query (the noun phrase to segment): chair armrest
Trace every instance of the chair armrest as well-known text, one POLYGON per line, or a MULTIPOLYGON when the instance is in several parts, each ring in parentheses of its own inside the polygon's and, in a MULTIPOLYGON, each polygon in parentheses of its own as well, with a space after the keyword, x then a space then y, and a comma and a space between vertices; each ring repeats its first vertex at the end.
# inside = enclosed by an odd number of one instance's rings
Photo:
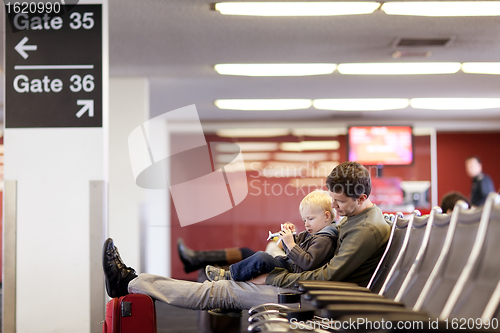
POLYGON ((371 291, 370 289, 356 285, 349 285, 327 284, 322 284, 324 283, 318 284, 311 283, 309 284, 302 284, 298 286, 298 290, 303 293, 304 293, 311 290, 328 290, 349 291, 353 291, 370 293, 371 291))
POLYGON ((356 296, 352 297, 338 296, 317 296, 311 303, 314 307, 319 308, 324 308, 330 305, 348 305, 353 304, 379 306, 379 305, 388 306, 392 306, 402 308, 404 307, 404 303, 400 302, 396 302, 390 299, 382 298, 360 297, 356 296))
POLYGON ((346 286, 350 285, 351 286, 358 286, 356 283, 339 281, 333 281, 313 280, 300 280, 295 283, 294 288, 298 288, 302 285, 306 286, 307 285, 311 284, 316 285, 329 285, 346 286))
POLYGON ((381 295, 377 294, 371 293, 352 291, 327 290, 312 290, 303 294, 303 299, 306 300, 312 300, 319 296, 346 296, 344 297, 350 296, 348 297, 354 296, 359 297, 376 298, 380 298, 385 299, 385 297, 381 295))

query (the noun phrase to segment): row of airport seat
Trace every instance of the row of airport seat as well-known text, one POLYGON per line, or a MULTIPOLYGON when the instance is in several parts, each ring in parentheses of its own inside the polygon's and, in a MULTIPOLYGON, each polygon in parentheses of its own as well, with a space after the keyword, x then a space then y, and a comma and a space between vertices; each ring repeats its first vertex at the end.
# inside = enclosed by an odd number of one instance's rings
POLYGON ((429 215, 422 216, 416 211, 406 218, 402 214, 386 217, 393 222, 385 253, 366 288, 350 283, 327 281, 299 281, 296 286, 301 295, 301 309, 275 304, 263 304, 249 310, 250 317, 248 330, 254 332, 325 332, 364 328, 373 329, 373 323, 386 323, 385 328, 396 329, 400 323, 422 323, 424 329, 460 330, 491 331, 500 329, 498 307, 500 300, 500 195, 491 192, 483 208, 469 209, 464 202, 458 202, 451 215, 442 214, 439 207, 434 208, 429 215), (357 323, 353 327, 344 323, 357 323), (366 327, 368 321, 372 326, 366 327))

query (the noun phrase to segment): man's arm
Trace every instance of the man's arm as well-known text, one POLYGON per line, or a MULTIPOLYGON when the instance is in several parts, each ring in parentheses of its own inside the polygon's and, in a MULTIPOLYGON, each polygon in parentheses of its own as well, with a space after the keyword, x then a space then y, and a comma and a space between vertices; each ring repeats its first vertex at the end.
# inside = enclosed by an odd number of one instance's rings
POLYGON ((301 273, 290 273, 284 269, 276 268, 266 277, 266 284, 282 287, 292 287, 297 280, 318 280, 341 281, 347 277, 375 253, 378 249, 380 245, 380 241, 376 241, 381 235, 376 235, 373 229, 365 226, 366 227, 357 227, 347 231, 340 246, 338 253, 325 265, 313 271, 309 271, 301 273))

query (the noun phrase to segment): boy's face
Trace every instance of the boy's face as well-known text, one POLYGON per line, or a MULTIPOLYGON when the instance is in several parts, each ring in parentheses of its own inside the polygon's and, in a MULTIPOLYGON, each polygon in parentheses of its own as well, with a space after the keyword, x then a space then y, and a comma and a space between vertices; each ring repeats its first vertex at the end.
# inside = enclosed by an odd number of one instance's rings
POLYGON ((324 212, 320 209, 316 207, 315 208, 309 207, 304 208, 300 211, 306 229, 309 233, 314 234, 318 232, 326 226, 331 224, 331 217, 330 212, 326 211, 324 212))
POLYGON ((338 215, 343 216, 348 216, 346 217, 354 216, 358 214, 362 211, 361 203, 360 199, 356 199, 349 197, 344 193, 337 193, 329 191, 330 195, 332 198, 332 206, 336 211, 338 215))

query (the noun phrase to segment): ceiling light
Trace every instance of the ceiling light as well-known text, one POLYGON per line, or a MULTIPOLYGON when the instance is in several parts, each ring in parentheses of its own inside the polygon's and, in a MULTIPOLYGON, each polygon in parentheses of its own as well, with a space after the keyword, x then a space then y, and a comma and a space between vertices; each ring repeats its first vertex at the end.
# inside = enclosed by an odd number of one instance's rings
POLYGON ((332 136, 334 137, 340 135, 346 135, 347 133, 347 128, 345 127, 332 127, 328 128, 300 128, 292 129, 292 135, 296 136, 300 136, 327 137, 332 136))
POLYGON ((218 108, 223 109, 242 110, 251 111, 274 110, 282 110, 303 109, 307 109, 312 105, 312 101, 309 99, 233 99, 229 100, 216 100, 215 104, 218 108))
POLYGON ((460 70, 461 64, 457 62, 424 63, 350 63, 338 65, 338 70, 341 74, 360 75, 399 75, 422 74, 452 74, 457 72, 460 70))
POLYGON ((223 137, 272 137, 289 135, 290 133, 289 129, 277 128, 238 128, 234 129, 223 129, 216 131, 216 135, 223 137))
POLYGON ((472 110, 477 109, 500 108, 500 98, 415 98, 410 100, 410 104, 413 108, 422 109, 450 110, 472 110))
POLYGON ((468 63, 463 63, 462 66, 462 71, 466 73, 485 74, 500 74, 500 62, 472 62, 468 63))
POLYGON ((307 64, 302 64, 219 64, 214 66, 215 70, 220 74, 225 75, 260 76, 299 76, 318 75, 331 74, 336 68, 336 64, 320 63, 307 64))
POLYGON ((270 168, 295 169, 307 170, 308 166, 308 163, 300 162, 292 162, 274 161, 272 160, 267 162, 267 166, 270 168))
POLYGON ((232 172, 253 171, 260 171, 263 167, 264 162, 250 161, 252 162, 236 163, 228 163, 230 164, 225 163, 217 164, 215 165, 215 169, 218 171, 223 169, 224 172, 232 172))
POLYGON ((386 14, 393 15, 431 16, 495 16, 500 15, 500 2, 496 1, 421 1, 419 2, 387 2, 383 4, 381 8, 386 14))
POLYGON ((239 152, 240 149, 242 152, 255 151, 273 151, 278 150, 278 142, 238 142, 236 143, 217 143, 215 147, 218 152, 230 153, 234 153, 239 152))
POLYGON ((274 159, 278 161, 307 161, 311 162, 316 161, 323 161, 328 160, 328 154, 326 153, 275 153, 274 155, 274 159))
POLYGON ((342 15, 365 14, 369 14, 379 8, 380 4, 376 2, 225 2, 225 3, 215 3, 215 9, 222 14, 229 15, 242 15, 265 16, 321 16, 342 15))
POLYGON ((406 108, 409 104, 409 99, 390 98, 386 99, 380 98, 375 99, 318 99, 313 101, 314 107, 318 109, 328 110, 347 111, 375 111, 382 110, 401 109, 406 108))
MULTIPOLYGON (((268 153, 249 153, 243 154, 243 159, 246 161, 266 161, 270 159, 271 157, 271 153, 266 152, 268 153)), ((236 155, 234 154, 218 154, 216 157, 216 162, 221 163, 226 163, 226 164, 231 162, 235 159, 236 155)))
POLYGON ((295 151, 318 150, 335 150, 339 148, 340 144, 337 140, 332 140, 330 141, 313 141, 291 142, 285 142, 280 144, 280 149, 286 151, 295 151))

